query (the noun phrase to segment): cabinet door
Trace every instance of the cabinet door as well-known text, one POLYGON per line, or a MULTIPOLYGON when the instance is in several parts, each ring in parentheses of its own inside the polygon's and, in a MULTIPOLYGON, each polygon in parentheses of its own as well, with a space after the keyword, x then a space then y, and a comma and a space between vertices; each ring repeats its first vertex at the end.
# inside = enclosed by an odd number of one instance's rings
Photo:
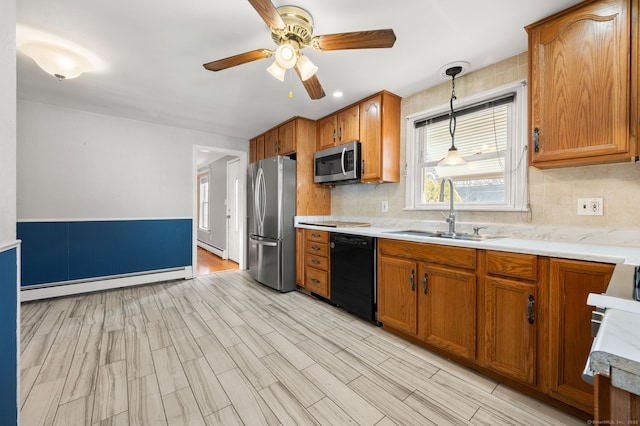
POLYGON ((260 160, 264 159, 264 135, 260 135, 255 138, 250 140, 250 163, 260 160))
POLYGON ((593 411, 593 386, 582 380, 582 372, 586 363, 593 339, 591 335, 591 312, 594 308, 586 304, 588 293, 602 293, 606 290, 614 268, 613 265, 561 259, 550 259, 549 336, 549 383, 552 396, 588 412, 593 411))
POLYGON ((380 179, 382 172, 381 168, 382 136, 382 123, 381 94, 360 103, 360 137, 362 153, 362 180, 373 180, 380 179))
POLYGON ((378 261, 378 320, 384 324, 409 334, 416 335, 417 329, 417 266, 416 262, 406 259, 383 256, 379 256, 378 261))
POLYGON ((337 143, 340 144, 359 140, 360 133, 359 126, 360 128, 359 113, 359 106, 356 105, 338 113, 337 120, 338 136, 337 143))
POLYGON ((483 364, 503 374, 532 385, 536 385, 536 346, 537 312, 535 304, 537 300, 536 284, 491 277, 486 277, 484 289, 486 323, 485 350, 483 364))
POLYGON ((337 139, 337 117, 335 114, 318 120, 317 125, 317 149, 315 150, 320 150, 335 146, 337 139))
POLYGON ((278 155, 289 155, 295 153, 296 149, 296 120, 292 120, 278 127, 278 155))
POLYGON ((264 136, 264 158, 267 158, 278 155, 278 128, 268 131, 264 136))
POLYGON ((621 0, 602 0, 591 2, 528 28, 529 33, 530 89, 531 139, 529 144, 530 164, 534 166, 572 165, 578 163, 593 163, 629 157, 631 152, 629 143, 630 67, 629 53, 630 45, 630 30, 629 7, 632 2, 621 0))
POLYGON ((475 271, 469 271, 431 264, 420 264, 417 284, 419 293, 418 302, 418 337, 428 343, 468 359, 475 359, 476 351, 476 317, 477 311, 476 304, 477 300, 476 277, 475 271))

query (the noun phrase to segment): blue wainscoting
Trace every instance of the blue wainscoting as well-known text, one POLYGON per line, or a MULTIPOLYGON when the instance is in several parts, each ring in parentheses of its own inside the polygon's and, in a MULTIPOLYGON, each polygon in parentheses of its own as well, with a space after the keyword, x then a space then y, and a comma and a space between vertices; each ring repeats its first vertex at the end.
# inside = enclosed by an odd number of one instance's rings
POLYGON ((11 425, 17 425, 17 306, 17 248, 14 247, 4 251, 0 251, 0 342, 2 342, 2 349, 0 353, 0 395, 0 417, 2 424, 11 425))
POLYGON ((70 221, 66 222, 18 222, 17 227, 17 236, 22 242, 21 262, 22 286, 86 279, 180 267, 190 266, 192 261, 192 219, 154 219, 147 220, 70 221))

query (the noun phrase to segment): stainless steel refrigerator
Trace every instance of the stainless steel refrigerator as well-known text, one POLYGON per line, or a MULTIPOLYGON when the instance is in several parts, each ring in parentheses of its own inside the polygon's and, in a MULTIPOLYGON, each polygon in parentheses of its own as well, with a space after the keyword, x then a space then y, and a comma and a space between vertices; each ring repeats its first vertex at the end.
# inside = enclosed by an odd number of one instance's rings
POLYGON ((288 157, 275 156, 249 164, 249 177, 251 184, 248 196, 249 236, 249 271, 253 278, 263 284, 282 292, 295 290, 295 238, 294 219, 296 208, 296 162, 288 157))

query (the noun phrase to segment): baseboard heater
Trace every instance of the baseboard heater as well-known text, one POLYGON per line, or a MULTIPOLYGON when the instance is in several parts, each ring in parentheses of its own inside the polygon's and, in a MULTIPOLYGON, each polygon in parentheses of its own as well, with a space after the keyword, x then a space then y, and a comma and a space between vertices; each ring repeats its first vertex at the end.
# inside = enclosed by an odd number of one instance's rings
POLYGON ((228 259, 227 254, 225 249, 222 249, 209 244, 198 239, 197 244, 198 246, 218 256, 223 259, 228 259))
POLYGON ((86 279, 43 284, 39 285, 32 285, 21 288, 20 297, 21 302, 65 296, 107 290, 171 280, 184 279, 189 279, 193 277, 193 271, 191 266, 184 267, 158 270, 135 273, 92 278, 86 279))

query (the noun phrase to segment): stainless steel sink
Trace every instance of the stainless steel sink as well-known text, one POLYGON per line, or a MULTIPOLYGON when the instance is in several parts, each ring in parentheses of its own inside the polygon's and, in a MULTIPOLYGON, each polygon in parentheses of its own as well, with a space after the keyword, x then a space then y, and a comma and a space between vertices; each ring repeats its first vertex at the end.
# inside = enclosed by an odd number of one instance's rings
POLYGON ((396 231, 388 231, 384 233, 391 234, 418 237, 424 237, 443 238, 455 240, 480 241, 484 241, 502 238, 506 238, 502 236, 484 235, 464 233, 451 233, 444 231, 434 231, 412 230, 398 230, 396 231))

